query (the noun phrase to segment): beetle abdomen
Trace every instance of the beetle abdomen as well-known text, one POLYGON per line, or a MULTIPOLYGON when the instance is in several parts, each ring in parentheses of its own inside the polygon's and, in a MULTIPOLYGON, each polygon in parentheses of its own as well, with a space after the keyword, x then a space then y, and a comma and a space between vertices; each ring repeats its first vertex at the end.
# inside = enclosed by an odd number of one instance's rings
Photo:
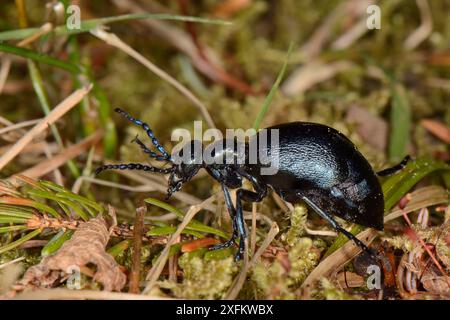
POLYGON ((384 202, 381 188, 375 173, 368 162, 348 138, 336 130, 327 126, 313 123, 293 122, 268 128, 268 143, 258 147, 263 149, 269 158, 278 163, 278 171, 273 175, 260 175, 260 165, 249 165, 249 170, 270 186, 287 201, 294 203, 300 201, 302 196, 306 196, 322 209, 332 214, 339 216, 345 220, 381 230, 383 229, 383 222, 384 202), (278 129, 279 143, 275 145, 271 139, 270 130, 278 129))

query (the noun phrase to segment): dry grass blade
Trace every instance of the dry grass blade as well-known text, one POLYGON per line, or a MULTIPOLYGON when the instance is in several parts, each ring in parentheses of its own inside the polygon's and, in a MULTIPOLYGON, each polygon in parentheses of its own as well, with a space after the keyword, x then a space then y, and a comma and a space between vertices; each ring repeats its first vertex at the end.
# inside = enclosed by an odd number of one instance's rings
POLYGON ((323 21, 323 22, 316 30, 308 40, 307 42, 303 44, 299 51, 305 56, 305 60, 308 60, 316 56, 321 52, 324 45, 331 35, 331 31, 337 19, 339 19, 345 11, 348 3, 339 3, 331 12, 323 21))
POLYGON ((421 21, 421 25, 411 34, 407 38, 404 43, 404 47, 408 50, 413 50, 423 42, 431 33, 433 28, 433 24, 432 17, 429 5, 427 0, 416 0, 417 5, 420 11, 421 21))
POLYGON ((5 128, 0 129, 0 135, 12 131, 29 126, 33 125, 41 121, 42 120, 41 118, 39 119, 29 120, 14 124, 5 128))
POLYGON ((403 210, 399 209, 395 209, 385 216, 384 221, 386 223, 403 215, 404 212, 408 213, 426 207, 448 202, 448 195, 447 191, 443 188, 438 186, 428 186, 415 191, 410 194, 412 199, 408 204, 403 210))
POLYGON ((112 33, 109 33, 99 28, 98 28, 91 31, 91 35, 92 34, 100 39, 113 46, 121 50, 132 57, 143 65, 158 76, 169 83, 185 96, 197 107, 207 123, 210 128, 216 128, 215 124, 207 110, 206 106, 187 88, 167 73, 158 67, 131 47, 125 43, 116 35, 112 33))
MULTIPOLYGON (((26 170, 21 172, 20 174, 35 179, 43 176, 54 170, 67 162, 67 160, 72 159, 76 157, 91 146, 99 141, 103 135, 103 131, 97 131, 77 144, 67 148, 61 153, 44 162, 38 164, 26 170)), ((14 183, 14 176, 9 178, 8 177, 8 181, 14 183)))
POLYGON ((203 209, 207 205, 211 203, 216 198, 215 194, 201 203, 190 207, 183 220, 175 232, 171 236, 162 252, 152 268, 147 275, 147 283, 145 288, 142 294, 148 294, 155 284, 162 271, 169 256, 170 248, 173 243, 177 240, 183 230, 199 211, 203 209))
POLYGON ((80 176, 75 182, 72 188, 72 192, 78 193, 84 181, 85 182, 109 187, 134 192, 148 192, 155 191, 155 188, 151 186, 145 184, 141 185, 135 187, 119 183, 112 182, 105 180, 90 177, 86 176, 80 176))
POLYGON ((10 71, 11 63, 11 59, 7 56, 2 58, 2 62, 0 72, 0 94, 2 93, 7 79, 10 71))
POLYGON ((17 300, 58 300, 67 299, 72 300, 76 299, 83 300, 87 299, 98 300, 173 300, 175 299, 166 298, 155 296, 150 296, 126 293, 112 292, 105 291, 83 290, 74 290, 68 289, 58 288, 56 289, 40 289, 31 291, 27 291, 17 295, 12 299, 17 300))
POLYGON ((68 97, 58 105, 43 119, 37 124, 25 135, 21 139, 15 143, 13 147, 6 152, 0 159, 0 170, 2 169, 13 159, 32 141, 34 137, 42 132, 47 129, 49 125, 54 123, 66 113, 78 104, 86 95, 90 91, 91 87, 85 87, 77 90, 68 97))
POLYGON ((287 80, 285 80, 281 88, 282 92, 289 96, 300 94, 317 84, 332 78, 339 73, 349 70, 353 67, 353 63, 346 60, 341 60, 327 64, 325 64, 319 60, 315 60, 294 71, 287 80))
POLYGON ((20 257, 16 259, 12 260, 2 264, 0 264, 0 270, 8 266, 21 261, 25 259, 25 257, 21 256, 23 257, 20 257))

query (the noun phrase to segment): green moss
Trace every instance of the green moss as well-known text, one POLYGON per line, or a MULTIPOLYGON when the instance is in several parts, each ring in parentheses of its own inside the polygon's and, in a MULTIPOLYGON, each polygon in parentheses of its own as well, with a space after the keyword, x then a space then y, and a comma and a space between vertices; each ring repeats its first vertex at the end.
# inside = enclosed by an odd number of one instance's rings
POLYGON ((181 283, 176 283, 169 281, 164 281, 160 283, 160 287, 171 290, 175 297, 186 299, 220 299, 224 297, 233 280, 233 275, 236 273, 237 269, 232 257, 221 260, 212 259, 214 260, 204 261, 200 256, 189 254, 183 254, 178 261, 180 267, 183 271, 183 279, 181 283))
POLYGON ((287 243, 291 248, 297 241, 299 236, 303 235, 305 231, 308 210, 305 204, 299 204, 294 206, 294 211, 291 215, 291 226, 288 231, 282 235, 281 239, 287 243))
POLYGON ((297 242, 288 252, 288 267, 277 260, 270 264, 263 262, 258 263, 253 269, 251 278, 255 283, 257 288, 265 299, 294 299, 296 296, 296 290, 306 278, 313 268, 318 264, 320 256, 319 250, 313 246, 312 240, 308 238, 300 238, 297 242))
POLYGON ((352 295, 349 294, 341 290, 336 288, 328 279, 324 278, 323 277, 320 281, 320 287, 318 296, 322 297, 326 300, 355 300, 359 299, 359 297, 352 295))

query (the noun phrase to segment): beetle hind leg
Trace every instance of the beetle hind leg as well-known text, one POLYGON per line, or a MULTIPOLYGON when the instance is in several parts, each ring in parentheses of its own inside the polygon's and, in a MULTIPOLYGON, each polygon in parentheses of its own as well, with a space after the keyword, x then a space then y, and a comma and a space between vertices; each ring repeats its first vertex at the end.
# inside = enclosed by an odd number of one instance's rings
POLYGON ((400 163, 390 168, 385 169, 378 172, 377 173, 378 176, 387 176, 392 175, 402 170, 407 164, 411 159, 412 158, 408 155, 404 157, 404 158, 400 163))
POLYGON ((324 219, 330 223, 334 229, 343 234, 350 240, 351 240, 359 247, 364 251, 368 253, 372 258, 377 259, 376 253, 354 235, 346 230, 328 213, 324 211, 311 200, 307 196, 302 196, 302 198, 308 206, 309 206, 324 219))

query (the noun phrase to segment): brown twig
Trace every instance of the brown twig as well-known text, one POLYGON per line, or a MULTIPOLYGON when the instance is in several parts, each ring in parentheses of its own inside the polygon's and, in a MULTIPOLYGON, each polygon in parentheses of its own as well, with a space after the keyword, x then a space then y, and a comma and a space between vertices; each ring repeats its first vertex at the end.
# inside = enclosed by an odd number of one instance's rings
POLYGON ((133 232, 133 249, 132 264, 130 273, 129 278, 129 293, 139 293, 140 291, 139 285, 140 281, 141 261, 142 234, 143 233, 144 217, 147 211, 146 204, 136 209, 136 216, 134 221, 133 232))

